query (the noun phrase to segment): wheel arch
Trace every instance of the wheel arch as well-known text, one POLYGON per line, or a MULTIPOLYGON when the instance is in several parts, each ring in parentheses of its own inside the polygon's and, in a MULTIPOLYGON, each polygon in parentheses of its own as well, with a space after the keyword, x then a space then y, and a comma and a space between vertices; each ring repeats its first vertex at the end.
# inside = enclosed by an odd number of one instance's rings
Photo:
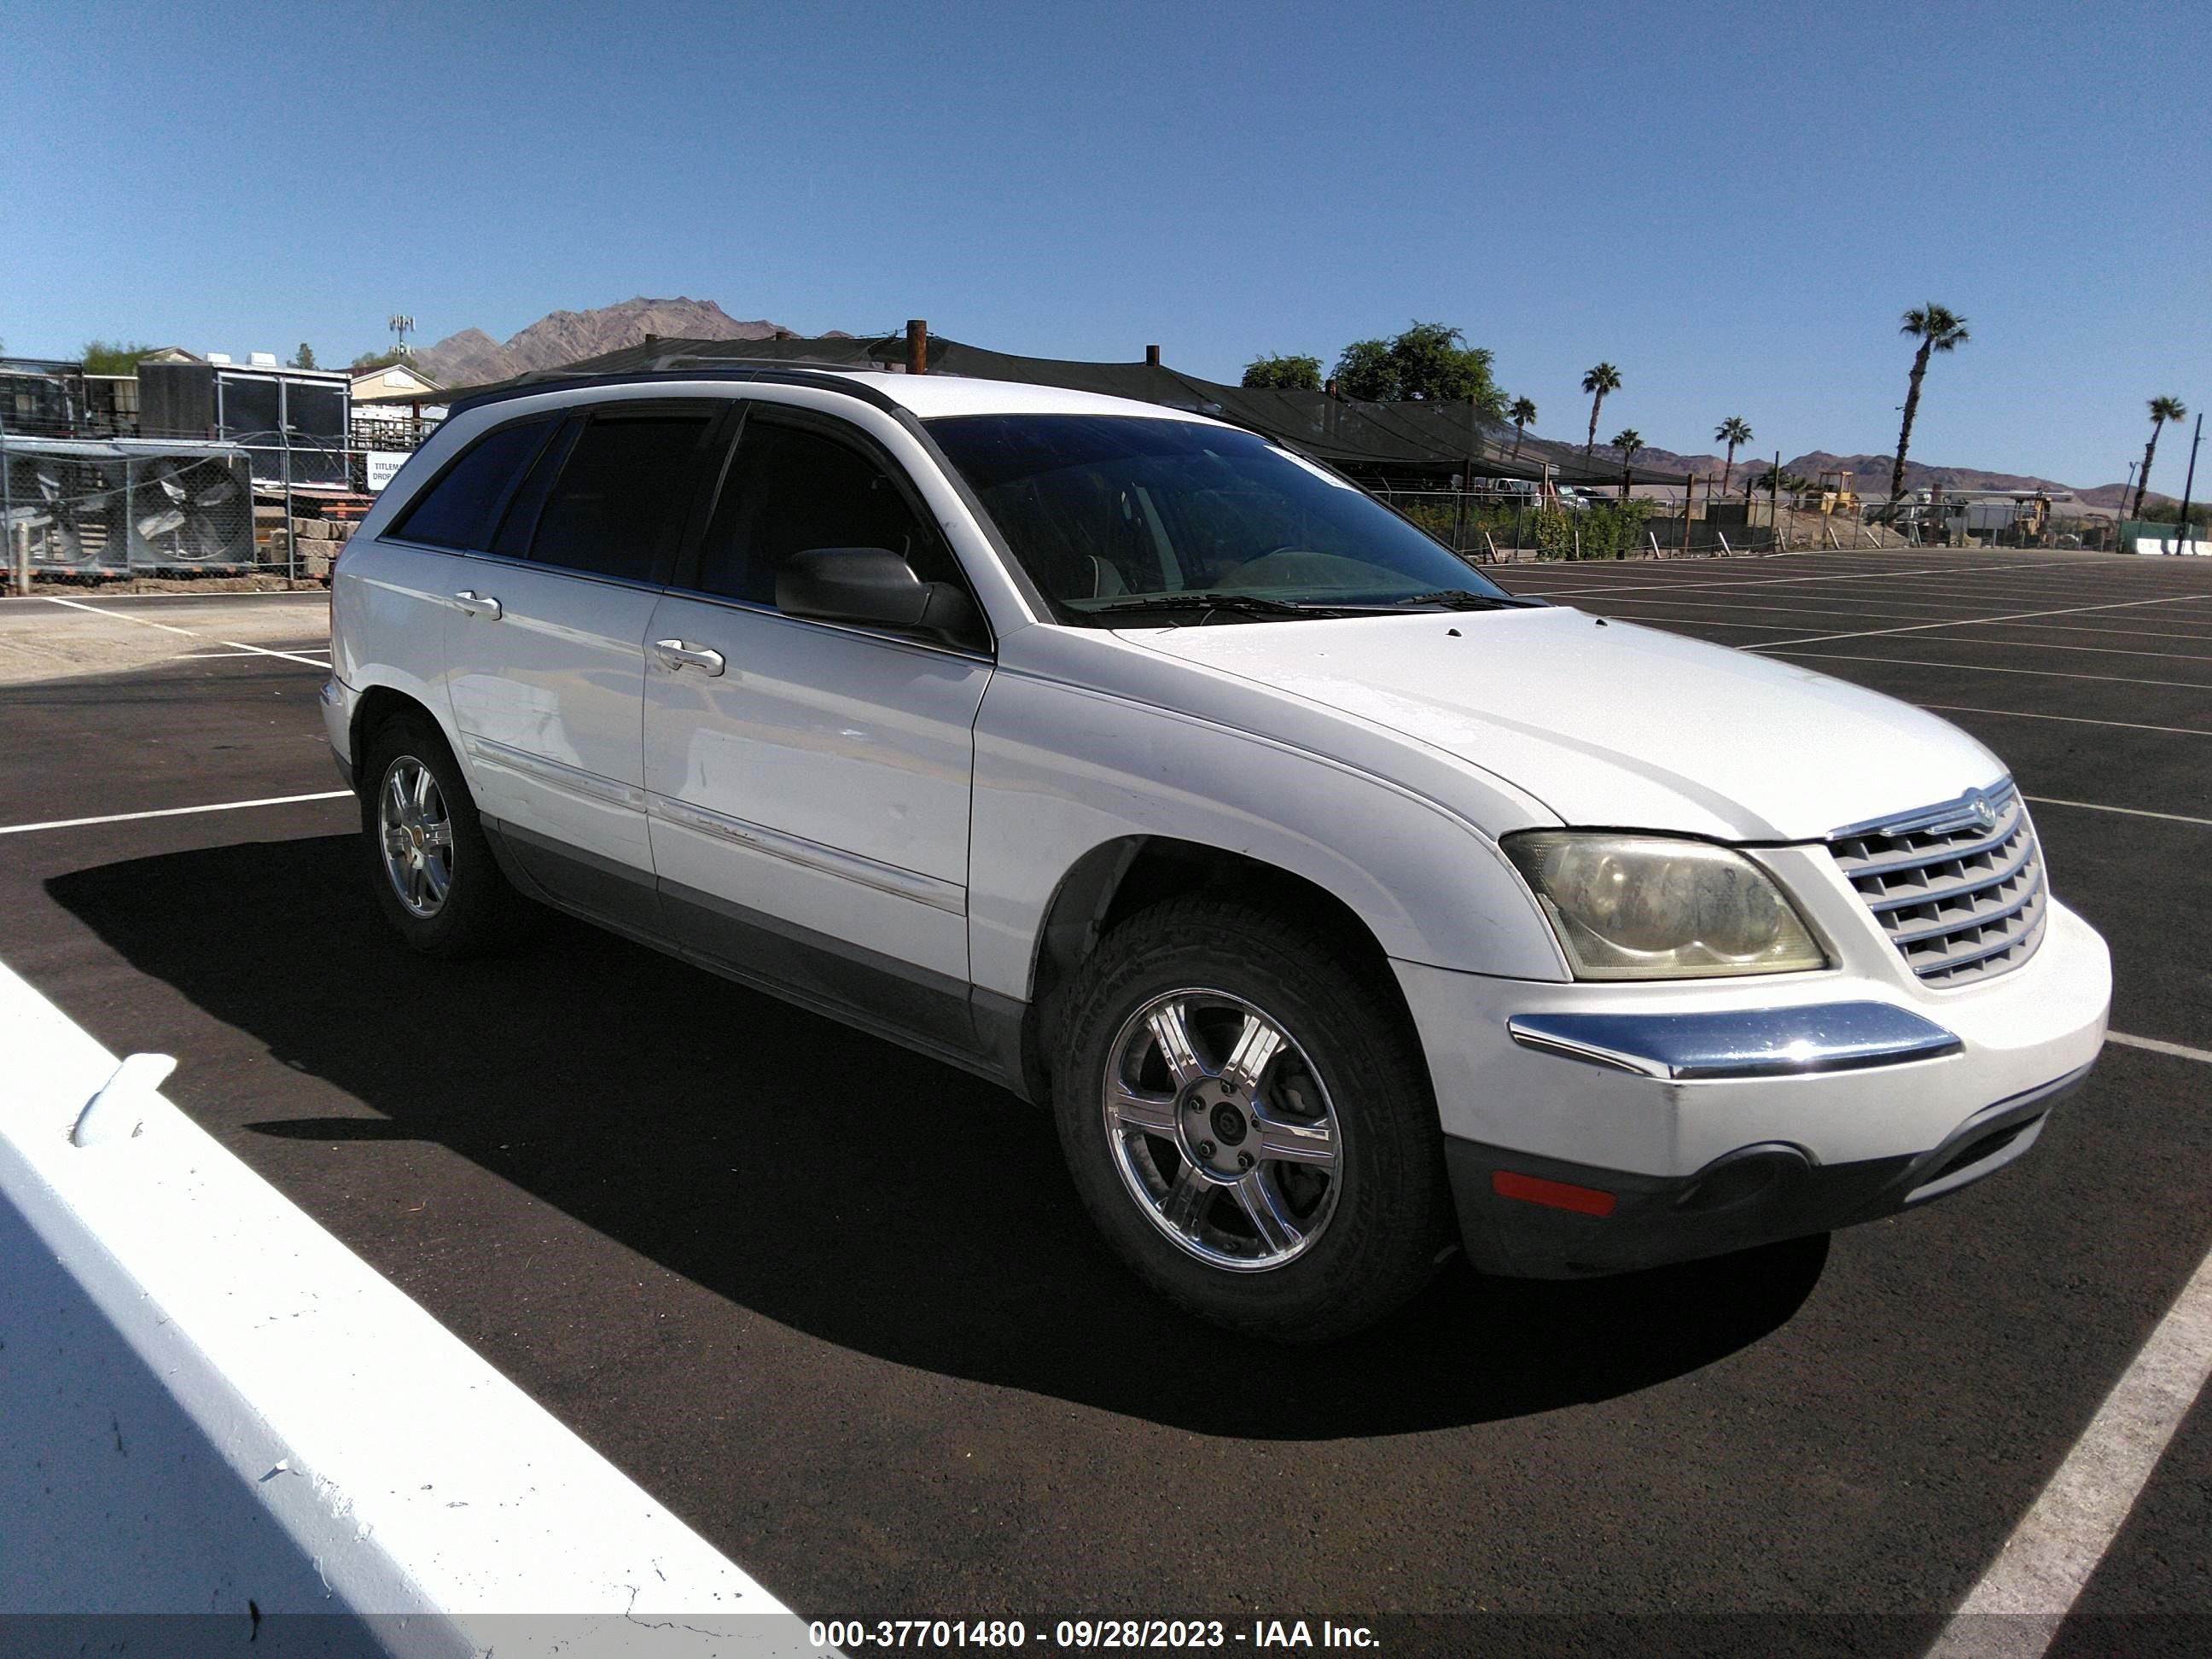
POLYGON ((1162 901, 1199 892, 1241 900, 1296 918, 1370 972, 1412 1035, 1415 1027, 1380 939, 1349 903, 1307 876, 1248 854, 1200 842, 1158 835, 1131 834, 1093 846, 1069 867, 1052 895, 1037 932, 1030 969, 1021 1053, 1024 1085, 1033 1099, 1049 1099, 1046 1059, 1062 1038, 1062 992, 1084 962, 1121 922, 1162 901))
POLYGON ((389 721, 411 714, 418 715, 439 733, 450 752, 458 759, 458 750, 442 722, 422 700, 390 685, 376 684, 362 691, 350 716, 349 738, 349 765, 356 794, 362 787, 362 769, 366 750, 374 734, 389 721))

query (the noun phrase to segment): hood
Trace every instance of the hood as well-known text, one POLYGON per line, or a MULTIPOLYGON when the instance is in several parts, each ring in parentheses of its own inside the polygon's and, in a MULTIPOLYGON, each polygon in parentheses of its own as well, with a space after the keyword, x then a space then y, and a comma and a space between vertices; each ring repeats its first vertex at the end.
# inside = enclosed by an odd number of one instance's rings
POLYGON ((1909 704, 1788 663, 1556 605, 1522 610, 1124 630, 1127 641, 1360 718, 1479 767, 1537 798, 1569 825, 1646 829, 1741 840, 1796 841, 1825 837, 1839 828, 1949 799, 2003 775, 2002 763, 1959 728, 1909 704))

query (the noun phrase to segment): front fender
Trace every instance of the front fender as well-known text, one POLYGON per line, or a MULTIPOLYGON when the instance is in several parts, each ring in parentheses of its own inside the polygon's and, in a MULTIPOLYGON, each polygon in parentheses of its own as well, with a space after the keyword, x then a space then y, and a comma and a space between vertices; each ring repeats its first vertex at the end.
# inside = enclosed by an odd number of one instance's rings
POLYGON ((1401 784, 1274 737, 1218 723, 1114 693, 1002 668, 986 693, 975 730, 975 781, 969 888, 971 977, 981 988, 1028 1000, 1037 937, 1061 878, 1089 851, 1128 836, 1162 836, 1221 848, 1297 874, 1338 896, 1362 920, 1390 957, 1431 965, 1529 980, 1561 981, 1569 976, 1547 922, 1495 842, 1462 816, 1401 784))

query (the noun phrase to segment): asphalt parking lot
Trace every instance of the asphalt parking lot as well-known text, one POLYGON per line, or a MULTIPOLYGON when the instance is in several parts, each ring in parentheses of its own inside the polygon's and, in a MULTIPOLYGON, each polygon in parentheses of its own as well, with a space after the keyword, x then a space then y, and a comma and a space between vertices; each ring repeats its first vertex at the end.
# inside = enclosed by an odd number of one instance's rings
MULTIPOLYGON (((323 598, 81 599, 120 636, 171 630, 118 668, 0 681, 0 957, 112 1048, 176 1054, 169 1094, 234 1150, 800 1613, 816 1618, 1304 1617, 1492 1613, 1528 1646, 1565 1638, 1553 1615, 1653 1615, 1642 1638, 1917 1654, 1975 1587, 2212 1246, 2212 562, 2048 552, 1911 550, 1501 569, 1515 590, 1771 655, 1936 708, 2003 756, 2033 806, 2058 895, 2106 933, 2115 955, 2114 1030, 2165 1048, 2116 1043, 2022 1164, 1932 1209, 1823 1239, 1616 1280, 1571 1285, 1486 1283, 1457 1265, 1387 1328, 1331 1351, 1284 1353, 1184 1322, 1125 1278, 1079 1215, 1045 1116, 969 1078, 580 926, 559 921, 516 958, 455 966, 411 958, 375 915, 346 798, 327 759, 318 712, 323 598), (234 801, 278 801, 228 811, 126 817, 234 801)), ((2212 1410, 2198 1403, 2102 1554, 2054 1651, 2202 1650, 2212 1630, 2212 1410)), ((1409 1623, 1407 1642, 1462 1643, 1467 1625, 1409 1623)), ((0 649, 43 606, 0 602, 0 649)))

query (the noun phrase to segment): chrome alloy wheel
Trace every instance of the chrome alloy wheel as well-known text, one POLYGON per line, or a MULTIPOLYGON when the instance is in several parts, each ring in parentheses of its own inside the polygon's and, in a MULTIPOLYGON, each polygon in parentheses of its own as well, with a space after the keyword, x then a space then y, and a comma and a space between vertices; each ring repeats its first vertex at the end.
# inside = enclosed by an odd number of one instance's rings
POLYGON ((378 811, 380 843, 385 870, 397 896, 410 914, 423 920, 435 915, 443 908, 452 880, 453 825, 439 786, 428 768, 414 757, 403 755, 391 763, 380 787, 378 811))
POLYGON ((1325 1087, 1307 1055, 1279 1022, 1243 998, 1223 991, 1195 988, 1172 991, 1146 1001, 1125 1022, 1110 1048, 1102 1088, 1102 1107, 1109 1146, 1123 1184, 1156 1227, 1177 1247, 1212 1266, 1243 1273, 1283 1267, 1310 1248, 1331 1219, 1340 1186, 1341 1131, 1325 1087))

